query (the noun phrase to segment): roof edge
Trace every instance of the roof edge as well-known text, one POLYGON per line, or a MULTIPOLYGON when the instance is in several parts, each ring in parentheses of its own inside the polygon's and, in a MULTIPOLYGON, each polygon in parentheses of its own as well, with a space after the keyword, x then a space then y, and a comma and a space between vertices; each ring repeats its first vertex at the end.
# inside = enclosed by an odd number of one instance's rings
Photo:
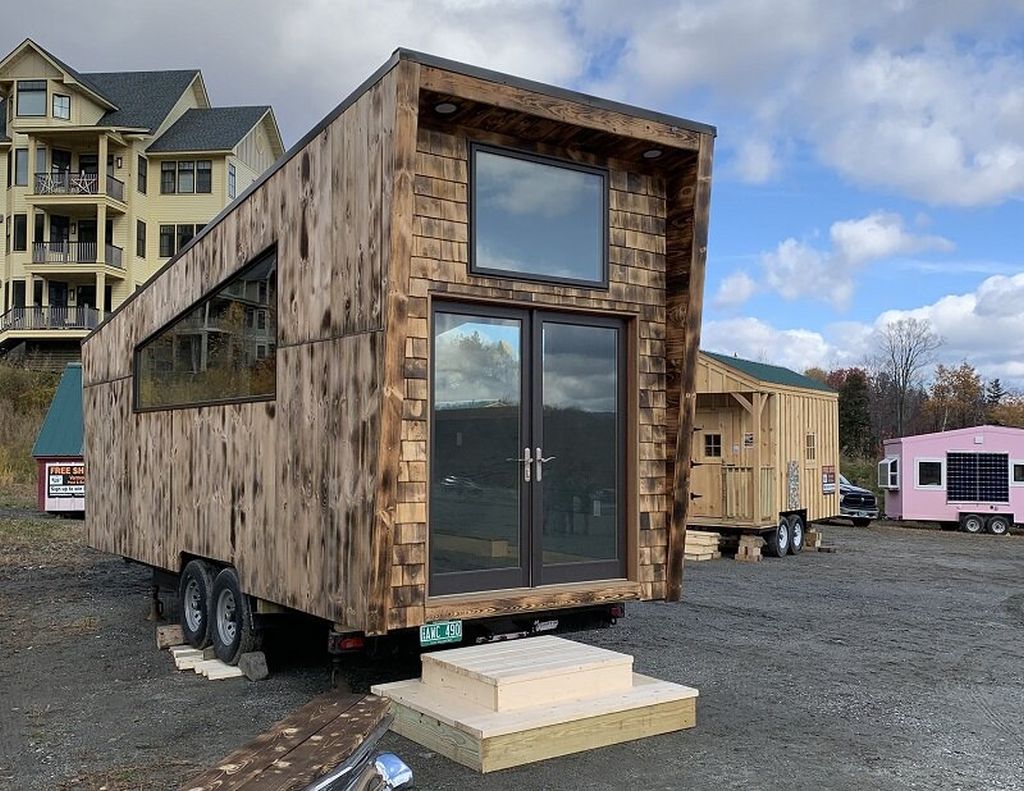
POLYGON ((544 83, 405 48, 397 48, 393 56, 400 59, 461 74, 467 76, 535 92, 605 110, 612 111, 686 129, 690 131, 717 136, 717 128, 712 125, 677 116, 544 83))

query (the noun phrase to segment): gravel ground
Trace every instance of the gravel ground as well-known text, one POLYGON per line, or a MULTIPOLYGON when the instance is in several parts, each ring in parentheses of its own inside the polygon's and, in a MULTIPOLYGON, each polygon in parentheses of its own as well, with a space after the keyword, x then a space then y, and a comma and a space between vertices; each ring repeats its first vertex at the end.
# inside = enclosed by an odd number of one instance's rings
MULTIPOLYGON (((835 554, 813 553, 751 565, 724 560, 687 566, 684 603, 635 605, 614 628, 575 635, 576 639, 634 654, 637 671, 700 688, 697 726, 693 730, 603 749, 481 777, 393 734, 385 742, 412 766, 423 789, 788 789, 1024 789, 1024 536, 1000 538, 882 527, 859 529, 831 525, 822 528, 835 554)), ((148 571, 81 547, 81 524, 62 520, 38 521, 0 516, 0 789, 172 789, 328 686, 328 676, 316 651, 272 655, 273 677, 256 685, 239 680, 212 682, 172 670, 168 656, 154 648, 152 623, 146 622, 148 571)), ((353 662, 343 671, 353 689, 415 674, 415 660, 353 662)))

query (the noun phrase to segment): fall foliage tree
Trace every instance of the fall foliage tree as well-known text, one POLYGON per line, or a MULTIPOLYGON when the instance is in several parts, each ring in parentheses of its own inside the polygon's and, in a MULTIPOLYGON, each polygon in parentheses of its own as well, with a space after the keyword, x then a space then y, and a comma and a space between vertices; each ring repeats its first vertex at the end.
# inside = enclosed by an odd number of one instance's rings
POLYGON ((925 408, 931 429, 941 431, 975 426, 984 422, 986 411, 985 390, 980 376, 971 364, 965 361, 958 366, 950 367, 941 364, 936 367, 934 379, 925 408))

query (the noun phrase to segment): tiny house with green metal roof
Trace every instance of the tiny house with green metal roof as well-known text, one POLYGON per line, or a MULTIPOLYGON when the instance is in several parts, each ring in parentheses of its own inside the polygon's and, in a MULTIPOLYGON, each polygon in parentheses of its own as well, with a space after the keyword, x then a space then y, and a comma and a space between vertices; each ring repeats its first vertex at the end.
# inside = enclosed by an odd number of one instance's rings
POLYGON ((82 399, 83 388, 81 363, 71 363, 66 366, 31 453, 37 462, 38 476, 38 510, 54 513, 84 512, 85 484, 85 469, 83 451, 84 424, 82 399))
POLYGON ((695 434, 692 445, 692 504, 687 525, 699 529, 738 529, 763 533, 769 554, 778 556, 801 551, 805 527, 811 522, 839 515, 838 473, 839 463, 838 394, 825 384, 790 369, 701 350, 697 362, 695 434))

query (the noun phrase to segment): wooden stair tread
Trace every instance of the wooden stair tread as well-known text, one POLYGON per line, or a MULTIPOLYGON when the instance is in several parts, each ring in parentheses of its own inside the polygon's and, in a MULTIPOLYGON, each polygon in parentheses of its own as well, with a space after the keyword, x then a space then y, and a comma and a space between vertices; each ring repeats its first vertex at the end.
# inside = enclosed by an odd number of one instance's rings
POLYGON ((377 685, 371 689, 374 694, 390 698, 399 704, 429 716, 478 739, 484 739, 619 712, 699 697, 696 689, 633 673, 631 688, 594 697, 510 711, 496 712, 466 700, 446 694, 414 680, 377 685))

